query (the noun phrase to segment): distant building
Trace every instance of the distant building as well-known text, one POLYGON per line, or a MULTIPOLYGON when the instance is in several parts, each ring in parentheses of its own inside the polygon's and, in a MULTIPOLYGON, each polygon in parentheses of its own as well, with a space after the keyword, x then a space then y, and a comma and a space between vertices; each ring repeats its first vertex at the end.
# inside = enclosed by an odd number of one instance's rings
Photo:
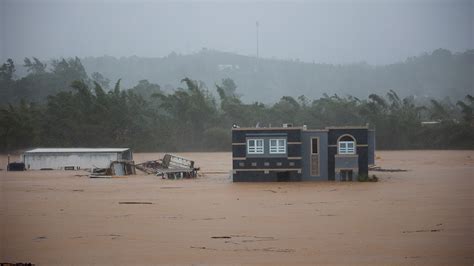
POLYGON ((441 123, 440 121, 425 121, 421 122, 421 125, 424 126, 428 126, 437 125, 441 123))
POLYGON ((26 169, 36 170, 43 169, 63 169, 66 167, 77 169, 92 168, 109 168, 111 161, 129 160, 133 159, 132 151, 128 148, 38 148, 25 152, 22 156, 23 161, 25 164, 26 169))
POLYGON ((217 67, 219 71, 232 70, 239 70, 240 68, 240 66, 239 65, 225 64, 221 64, 217 65, 217 67))
POLYGON ((285 127, 271 128, 240 128, 234 125, 232 133, 233 182, 264 181, 305 181, 318 180, 355 181, 359 175, 368 175, 368 166, 374 164, 375 138, 375 131, 364 127, 328 127, 324 129, 311 130, 304 127, 285 127))

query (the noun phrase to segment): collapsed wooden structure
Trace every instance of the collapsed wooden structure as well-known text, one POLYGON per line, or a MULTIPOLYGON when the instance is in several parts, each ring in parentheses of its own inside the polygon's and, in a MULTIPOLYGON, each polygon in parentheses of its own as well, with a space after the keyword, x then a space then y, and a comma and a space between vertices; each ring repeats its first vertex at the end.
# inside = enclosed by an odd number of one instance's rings
POLYGON ((163 178, 174 179, 189 178, 193 178, 197 177, 197 171, 200 169, 196 167, 194 161, 178 156, 170 154, 165 154, 163 158, 164 159, 148 161, 135 165, 136 168, 149 174, 154 174, 163 178))
POLYGON ((42 170, 79 170, 81 169, 90 171, 89 178, 106 178, 119 177, 136 174, 135 169, 138 169, 146 173, 155 175, 170 179, 193 178, 197 177, 197 172, 199 168, 195 167, 195 162, 191 160, 178 156, 166 153, 162 159, 149 161, 137 164, 133 160, 132 151, 128 148, 38 148, 25 152, 22 156, 23 162, 20 164, 9 164, 8 170, 31 170, 35 169, 42 170))
POLYGON ((92 169, 92 172, 89 177, 92 178, 105 178, 120 177, 128 175, 132 175, 136 174, 134 161, 124 160, 119 160, 115 161, 112 161, 109 166, 108 168, 98 168, 92 169))

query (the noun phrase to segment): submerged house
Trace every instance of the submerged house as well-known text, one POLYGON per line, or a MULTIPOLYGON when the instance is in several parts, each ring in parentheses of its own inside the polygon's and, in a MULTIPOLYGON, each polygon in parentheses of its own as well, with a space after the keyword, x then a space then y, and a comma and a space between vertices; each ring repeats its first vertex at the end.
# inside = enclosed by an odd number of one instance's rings
POLYGON ((284 127, 272 128, 245 128, 233 127, 232 132, 233 182, 290 181, 331 180, 342 181, 355 181, 359 175, 368 175, 368 166, 374 164, 375 140, 375 131, 365 127, 330 127, 312 130, 305 127, 290 127, 284 124, 284 127))
POLYGON ((26 169, 36 170, 45 169, 63 169, 67 168, 72 169, 99 168, 108 168, 113 161, 120 161, 124 160, 129 161, 133 159, 132 151, 128 148, 39 148, 27 151, 22 156, 26 169))

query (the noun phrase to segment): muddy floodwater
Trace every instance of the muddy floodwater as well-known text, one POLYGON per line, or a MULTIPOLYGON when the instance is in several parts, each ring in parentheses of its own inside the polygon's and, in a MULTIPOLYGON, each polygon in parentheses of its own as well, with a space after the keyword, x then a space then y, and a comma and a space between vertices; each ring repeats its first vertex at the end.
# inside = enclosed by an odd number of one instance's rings
MULTIPOLYGON (((201 177, 190 180, 164 180, 158 177, 141 173, 123 178, 103 179, 89 179, 84 171, 52 171, 0 172, 0 217, 1 223, 0 262, 30 262, 38 265, 67 264, 108 264, 112 265, 216 263, 297 264, 379 264, 472 265, 474 261, 474 151, 376 151, 376 164, 383 168, 406 169, 406 172, 371 172, 381 179, 376 183, 301 182, 297 183, 232 183, 229 174, 231 167, 231 153, 184 153, 178 154, 194 160, 201 169, 201 177)), ((136 162, 161 158, 163 154, 142 153, 133 155, 136 162)), ((0 156, 0 168, 6 169, 6 156, 0 156)))

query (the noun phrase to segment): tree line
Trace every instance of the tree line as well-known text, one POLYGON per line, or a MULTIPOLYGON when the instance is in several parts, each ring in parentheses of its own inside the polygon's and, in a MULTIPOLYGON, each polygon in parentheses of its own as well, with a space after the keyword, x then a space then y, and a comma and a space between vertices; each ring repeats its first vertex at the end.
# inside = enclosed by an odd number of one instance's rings
POLYGON ((240 126, 279 126, 283 123, 292 123, 296 126, 306 125, 310 128, 323 128, 327 126, 366 125, 376 129, 377 149, 474 149, 474 97, 468 95, 462 100, 454 102, 448 99, 419 102, 415 96, 401 97, 391 89, 385 95, 371 94, 364 100, 353 96, 325 95, 314 100, 302 95, 298 97, 284 96, 274 104, 264 104, 260 102, 245 103, 238 91, 237 84, 230 78, 223 79, 212 88, 208 88, 205 83, 187 78, 182 79, 180 87, 171 92, 163 92, 159 85, 143 80, 131 89, 121 89, 121 79, 113 85, 99 74, 88 77, 78 58, 56 61, 51 72, 45 70, 45 65, 37 59, 24 61, 31 74, 21 79, 14 79, 14 64, 10 59, 0 67, 0 83, 2 94, 13 94, 30 93, 36 85, 45 82, 59 89, 40 101, 30 101, 20 98, 13 103, 0 105, 0 151, 4 152, 35 147, 130 147, 137 151, 222 151, 231 149, 231 128, 234 123, 240 126))
POLYGON ((91 72, 99 72, 113 80, 123 78, 124 87, 131 87, 142 79, 148 78, 150 82, 159 83, 165 92, 180 86, 179 81, 184 77, 194 77, 210 85, 224 78, 231 77, 238 85, 243 101, 248 102, 256 100, 274 104, 282 95, 304 95, 312 99, 322 97, 324 92, 341 95, 350 95, 361 98, 366 98, 372 93, 383 94, 392 89, 402 97, 413 95, 420 97, 427 95, 436 98, 452 97, 457 100, 472 92, 474 79, 474 50, 467 50, 463 52, 454 52, 444 49, 438 49, 408 58, 399 62, 383 65, 373 65, 362 62, 342 64, 331 64, 300 61, 296 59, 290 60, 259 58, 207 49, 195 53, 183 55, 172 53, 163 58, 129 57, 118 58, 110 56, 81 58, 85 68, 91 72))
POLYGON ((74 80, 96 80, 106 91, 112 87, 110 80, 122 79, 121 85, 125 88, 131 88, 141 80, 148 79, 150 83, 159 83, 163 91, 171 92, 181 85, 180 80, 184 77, 196 78, 211 86, 217 81, 230 77, 237 83, 244 102, 260 101, 267 104, 276 102, 284 95, 303 95, 312 99, 323 97, 324 92, 341 95, 350 95, 360 98, 366 98, 372 93, 383 94, 392 89, 401 97, 414 96, 421 98, 426 96, 441 99, 448 96, 456 100, 462 99, 467 94, 472 94, 474 79, 474 50, 467 50, 463 52, 454 52, 444 49, 438 49, 405 59, 399 62, 383 65, 371 65, 363 62, 347 64, 331 64, 304 62, 297 60, 286 60, 259 58, 207 49, 195 53, 183 55, 172 53, 165 57, 155 58, 139 57, 135 56, 118 58, 109 56, 48 60, 43 62, 34 58, 27 59, 23 62, 16 62, 15 78, 21 82, 15 87, 11 87, 0 95, 0 103, 18 102, 22 99, 38 101, 45 101, 48 95, 54 94, 67 87, 74 80))

